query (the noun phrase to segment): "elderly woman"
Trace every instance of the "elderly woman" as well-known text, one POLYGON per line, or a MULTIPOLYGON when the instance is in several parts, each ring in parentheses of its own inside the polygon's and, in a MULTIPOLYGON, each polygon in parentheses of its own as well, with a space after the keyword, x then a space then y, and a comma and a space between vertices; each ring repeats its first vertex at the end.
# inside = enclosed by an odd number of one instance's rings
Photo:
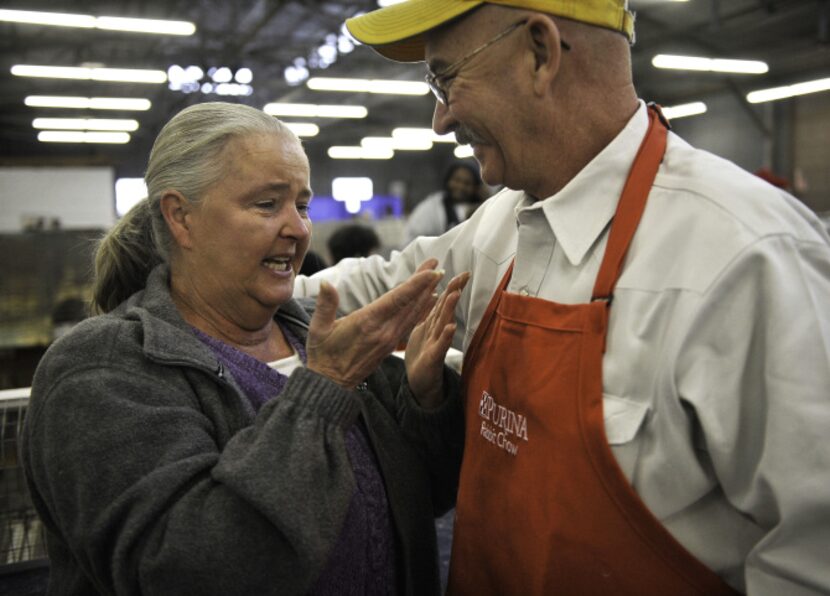
POLYGON ((309 246, 309 163, 297 138, 278 120, 242 105, 211 103, 185 108, 162 129, 152 150, 146 174, 149 198, 130 212, 102 242, 97 256, 95 301, 104 314, 82 323, 48 350, 37 372, 23 438, 23 462, 34 501, 46 528, 51 565, 50 594, 431 594, 439 590, 433 517, 452 506, 460 457, 461 407, 454 395, 457 381, 441 364, 453 332, 452 313, 466 278, 453 279, 436 303, 433 293, 440 277, 433 262, 381 300, 346 318, 335 320, 337 294, 330 285, 319 298, 313 317, 291 299, 295 275, 309 246), (388 353, 412 330, 405 364, 388 353))

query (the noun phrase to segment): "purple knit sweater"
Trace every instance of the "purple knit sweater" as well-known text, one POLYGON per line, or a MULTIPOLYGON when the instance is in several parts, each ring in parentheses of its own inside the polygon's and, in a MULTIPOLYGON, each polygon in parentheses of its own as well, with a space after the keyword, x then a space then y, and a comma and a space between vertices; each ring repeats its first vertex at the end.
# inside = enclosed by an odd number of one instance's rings
MULTIPOLYGON (((387 496, 376 458, 369 443, 364 426, 360 420, 345 435, 345 444, 354 474, 356 486, 338 539, 331 552, 326 566, 310 592, 314 596, 342 595, 381 596, 395 593, 395 542, 387 496)), ((195 334, 216 356, 244 392, 256 411, 272 398, 279 397, 289 378, 257 359, 194 328, 195 334)), ((305 364, 306 354, 303 342, 285 326, 281 325, 283 333, 305 364)))

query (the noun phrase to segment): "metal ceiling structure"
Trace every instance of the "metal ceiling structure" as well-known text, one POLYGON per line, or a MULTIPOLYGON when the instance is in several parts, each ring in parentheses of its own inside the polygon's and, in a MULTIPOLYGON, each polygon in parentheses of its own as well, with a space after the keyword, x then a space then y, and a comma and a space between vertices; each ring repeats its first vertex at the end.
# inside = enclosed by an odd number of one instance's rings
MULTIPOLYGON (((322 132, 305 142, 309 152, 323 155, 330 144, 356 144, 363 135, 388 135, 393 126, 429 126, 433 103, 431 96, 411 97, 318 92, 286 83, 283 72, 298 58, 309 58, 332 34, 337 35, 345 18, 377 7, 373 0, 299 2, 280 0, 130 0, 116 3, 93 0, 1 0, 0 8, 193 21, 198 29, 194 35, 186 37, 0 23, 0 165, 111 164, 126 175, 140 175, 152 139, 169 116, 189 104, 218 96, 171 91, 166 84, 148 85, 18 77, 9 72, 14 64, 77 66, 90 63, 120 68, 148 68, 166 70, 171 65, 249 67, 254 74, 252 95, 234 99, 258 107, 274 101, 357 104, 369 107, 369 117, 362 120, 315 120, 322 132), (36 117, 123 117, 136 118, 141 124, 128 145, 67 145, 39 142, 31 121, 36 117), (67 95, 87 97, 145 97, 153 102, 150 111, 128 113, 36 108, 23 105, 28 95, 67 95)), ((748 91, 830 76, 830 0, 691 0, 683 3, 660 0, 631 0, 631 6, 637 13, 637 44, 632 48, 635 78, 640 96, 669 106, 704 99, 712 94, 731 93, 742 99, 748 91), (761 60, 770 64, 765 75, 729 75, 661 70, 652 67, 651 58, 658 53, 761 60)), ((358 47, 325 69, 311 69, 312 76, 323 76, 422 80, 423 67, 390 63, 364 47, 358 47)))

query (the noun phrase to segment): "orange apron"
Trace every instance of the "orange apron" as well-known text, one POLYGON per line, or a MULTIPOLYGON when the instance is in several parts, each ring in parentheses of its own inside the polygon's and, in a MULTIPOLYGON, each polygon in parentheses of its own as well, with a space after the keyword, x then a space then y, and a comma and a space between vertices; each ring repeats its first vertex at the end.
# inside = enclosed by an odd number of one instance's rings
POLYGON ((649 126, 621 196, 590 304, 566 305, 506 292, 512 265, 492 299, 467 352, 464 362, 466 433, 452 550, 448 594, 478 596, 558 595, 715 596, 737 593, 683 548, 643 504, 620 469, 605 437, 603 414, 602 360, 613 289, 665 150, 667 131, 658 111, 649 109, 649 126))

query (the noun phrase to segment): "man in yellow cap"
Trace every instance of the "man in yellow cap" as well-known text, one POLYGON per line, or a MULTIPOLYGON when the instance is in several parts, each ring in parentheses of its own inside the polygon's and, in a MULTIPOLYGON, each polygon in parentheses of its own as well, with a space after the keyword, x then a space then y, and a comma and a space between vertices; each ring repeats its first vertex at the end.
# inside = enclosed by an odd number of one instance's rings
POLYGON ((435 255, 451 275, 470 269, 472 278, 457 308, 455 346, 463 350, 466 423, 449 581, 450 594, 683 595, 798 595, 830 593, 830 443, 826 438, 830 422, 830 238, 818 220, 794 198, 717 157, 695 149, 670 132, 658 109, 639 101, 632 82, 629 45, 633 40, 633 18, 623 0, 411 0, 355 18, 346 23, 354 36, 394 61, 426 61, 428 82, 437 97, 432 128, 472 146, 486 183, 506 186, 467 221, 438 238, 419 238, 386 263, 380 258, 353 260, 296 285, 300 293, 315 293, 321 278, 333 280, 347 310, 369 301, 404 278, 424 259, 435 255))

